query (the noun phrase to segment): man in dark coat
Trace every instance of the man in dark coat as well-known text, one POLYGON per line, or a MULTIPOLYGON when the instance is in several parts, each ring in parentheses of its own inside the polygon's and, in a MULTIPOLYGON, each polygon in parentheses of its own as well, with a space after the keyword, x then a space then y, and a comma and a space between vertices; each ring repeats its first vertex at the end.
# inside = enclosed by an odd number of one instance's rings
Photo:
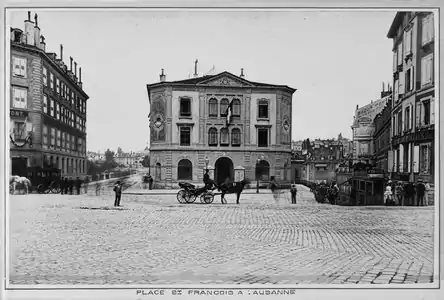
POLYGON ((414 200, 415 190, 414 186, 412 182, 408 182, 405 186, 404 190, 405 196, 405 200, 407 205, 414 205, 414 200))
POLYGON ((114 186, 113 190, 115 193, 115 200, 114 205, 115 207, 120 206, 121 195, 122 191, 122 186, 120 181, 117 181, 116 185, 114 186))
POLYGON ((150 175, 149 174, 148 180, 149 186, 149 190, 152 190, 153 182, 153 177, 150 175))
POLYGON ((69 192, 71 196, 73 194, 74 180, 73 181, 72 177, 69 177, 68 184, 69 188, 69 192))
POLYGON ((211 179, 209 175, 209 170, 207 169, 204 175, 203 180, 204 183, 206 188, 209 189, 211 189, 213 187, 214 181, 212 180, 211 179))
POLYGON ((80 177, 76 177, 75 184, 77 195, 80 195, 80 190, 82 182, 81 181, 80 177))
POLYGON ((291 202, 292 204, 296 204, 297 187, 295 183, 294 183, 292 184, 291 185, 290 191, 291 193, 291 202))
POLYGON ((63 184, 64 190, 64 194, 67 195, 68 193, 69 184, 68 177, 64 177, 63 184))
POLYGON ((421 179, 419 179, 416 185, 417 204, 417 206, 424 206, 425 202, 424 201, 425 192, 426 188, 421 179))

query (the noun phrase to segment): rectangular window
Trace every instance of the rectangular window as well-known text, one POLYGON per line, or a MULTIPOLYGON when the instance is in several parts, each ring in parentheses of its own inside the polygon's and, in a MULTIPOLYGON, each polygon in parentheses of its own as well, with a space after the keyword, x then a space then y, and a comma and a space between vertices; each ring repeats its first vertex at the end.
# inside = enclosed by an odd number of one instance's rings
POLYGON ((422 106, 421 110, 422 116, 422 124, 425 125, 429 125, 430 123, 430 100, 426 100, 422 101, 422 106))
POLYGON ((54 115, 55 103, 53 99, 51 99, 50 102, 50 116, 53 117, 54 117, 54 115))
POLYGON ((76 136, 71 135, 71 148, 72 150, 76 150, 75 137, 76 136))
POLYGON ((46 115, 48 112, 48 100, 46 95, 43 95, 43 104, 42 109, 43 107, 43 111, 46 115))
POLYGON ((43 125, 43 134, 42 132, 43 138, 43 145, 46 145, 47 147, 48 143, 48 129, 47 125, 43 125))
POLYGON ((55 133, 55 128, 51 128, 50 141, 51 146, 55 146, 55 137, 56 131, 55 133))
POLYGON ((180 116, 183 117, 187 117, 191 116, 191 99, 185 98, 181 98, 180 101, 180 116))
POLYGON ((405 90, 408 92, 413 90, 414 79, 413 76, 413 66, 406 71, 405 78, 405 90))
POLYGON ((429 151, 429 147, 426 145, 420 147, 420 173, 425 174, 429 174, 430 170, 430 164, 429 151))
POLYGON ((404 41, 405 49, 405 54, 407 55, 411 53, 412 43, 412 28, 410 28, 405 34, 405 43, 404 41))
POLYGON ((258 147, 268 147, 268 129, 266 128, 259 128, 258 131, 258 147))
POLYGON ((65 100, 68 100, 68 102, 71 94, 69 87, 67 85, 66 89, 66 93, 65 100))
POLYGON ((61 148, 59 147, 61 147, 61 131, 59 130, 57 130, 57 147, 61 148))
POLYGON ((43 85, 45 86, 49 85, 48 84, 47 68, 46 67, 43 67, 43 85))
POLYGON ((54 76, 51 72, 50 75, 50 88, 53 90, 55 90, 54 81, 54 76))
POLYGON ((229 145, 229 132, 227 128, 222 128, 220 131, 220 144, 225 146, 229 145))
POLYGON ((61 132, 61 145, 60 145, 62 149, 65 149, 65 132, 61 132))
POLYGON ((421 59, 421 85, 425 85, 432 82, 433 74, 433 54, 429 54, 421 59))
POLYGON ((406 131, 410 129, 410 106, 409 106, 405 108, 404 116, 405 120, 404 125, 404 130, 406 131))
POLYGON ((56 90, 57 94, 60 94, 60 82, 58 78, 56 78, 56 90))
POLYGON ((74 127, 75 127, 75 124, 76 116, 73 112, 72 114, 71 119, 71 126, 74 127))
POLYGON ((231 137, 231 142, 232 146, 240 146, 241 142, 241 133, 239 129, 235 128, 232 130, 231 137))
POLYGON ((13 87, 13 105, 11 105, 15 108, 27 108, 27 89, 15 87, 13 87))
POLYGON ((68 152, 70 149, 70 136, 67 132, 65 135, 66 140, 65 138, 65 148, 68 152))
POLYGON ((72 107, 75 97, 74 93, 72 90, 71 92, 70 104, 72 107))
POLYGON ((434 40, 434 22, 433 13, 432 13, 422 19, 422 45, 424 45, 434 40))
POLYGON ((56 119, 59 120, 60 120, 60 106, 57 102, 56 107, 56 119))
POLYGON ((190 146, 191 136, 191 128, 189 127, 180 127, 180 145, 183 146, 190 146))
POLYGON ((13 56, 13 74, 14 76, 25 77, 26 79, 26 66, 27 62, 26 58, 18 57, 13 56))
POLYGON ((397 53, 396 49, 393 53, 393 72, 396 72, 397 70, 397 53))
POLYGON ((399 43, 398 48, 398 55, 397 53, 398 60, 397 62, 398 66, 403 64, 403 43, 399 43))
POLYGON ((266 102, 259 102, 258 107, 258 118, 263 119, 268 119, 268 103, 266 102))
POLYGON ((16 122, 18 121, 14 122, 14 130, 13 128, 14 135, 14 139, 17 140, 24 140, 26 137, 26 124, 23 122, 16 122))

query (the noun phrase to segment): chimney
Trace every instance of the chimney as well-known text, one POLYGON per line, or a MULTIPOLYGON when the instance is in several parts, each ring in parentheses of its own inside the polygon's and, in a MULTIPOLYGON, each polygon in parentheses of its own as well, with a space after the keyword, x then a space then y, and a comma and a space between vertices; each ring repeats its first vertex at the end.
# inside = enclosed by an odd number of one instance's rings
POLYGON ((198 61, 198 59, 196 59, 195 64, 195 71, 194 76, 195 78, 198 77, 197 67, 198 61))
POLYGON ((164 69, 161 69, 160 80, 161 82, 165 82, 166 78, 166 75, 164 73, 164 69))
POLYGON ((42 34, 41 36, 41 40, 39 44, 40 44, 40 49, 44 51, 46 51, 46 47, 45 38, 42 34))
POLYGON ((75 80, 77 83, 77 64, 78 63, 74 62, 74 67, 75 65, 74 72, 75 80))
POLYGON ((82 71, 81 67, 80 66, 79 71, 79 85, 81 89, 82 87, 82 75, 81 77, 82 73, 81 71, 82 71))
POLYGON ((33 23, 31 20, 31 13, 32 12, 28 11, 28 18, 29 19, 25 20, 25 30, 26 40, 26 44, 29 45, 35 46, 35 41, 34 37, 35 35, 33 23))
POLYGON ((70 67, 69 71, 72 72, 72 67, 73 59, 74 58, 70 57, 70 67))
POLYGON ((34 34, 34 42, 35 46, 41 49, 40 44, 40 28, 38 26, 38 16, 36 12, 34 18, 35 19, 34 34))
POLYGON ((242 69, 241 67, 241 72, 240 77, 243 78, 245 77, 243 70, 244 71, 243 67, 242 69))
POLYGON ((63 46, 64 45, 60 44, 60 60, 63 61, 63 46))

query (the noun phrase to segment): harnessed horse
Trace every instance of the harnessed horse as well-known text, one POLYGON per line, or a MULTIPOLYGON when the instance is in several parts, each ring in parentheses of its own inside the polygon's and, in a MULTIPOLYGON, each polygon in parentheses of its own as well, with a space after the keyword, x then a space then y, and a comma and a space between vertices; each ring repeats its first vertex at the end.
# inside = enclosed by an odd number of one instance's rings
POLYGON ((236 204, 239 204, 240 195, 247 184, 251 182, 247 179, 245 179, 239 182, 230 182, 222 184, 218 186, 218 190, 221 191, 221 202, 222 204, 226 204, 227 202, 225 198, 226 193, 227 194, 231 194, 235 193, 237 196, 236 204))
POLYGON ((31 182, 28 178, 24 177, 21 177, 16 175, 12 175, 10 178, 9 183, 12 188, 12 194, 15 194, 16 189, 18 186, 22 188, 21 189, 25 190, 25 193, 28 194, 29 192, 29 190, 32 186, 31 182))

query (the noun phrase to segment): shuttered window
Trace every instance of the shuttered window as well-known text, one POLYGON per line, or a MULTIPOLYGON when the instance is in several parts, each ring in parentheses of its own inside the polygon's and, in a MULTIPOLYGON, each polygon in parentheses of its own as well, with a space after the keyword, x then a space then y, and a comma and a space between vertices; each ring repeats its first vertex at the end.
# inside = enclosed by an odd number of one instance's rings
POLYGON ((13 87, 13 107, 16 108, 27 108, 27 89, 15 87, 13 87))
POLYGON ((22 77, 26 77, 26 68, 27 60, 26 58, 18 57, 13 56, 13 75, 16 76, 22 77))
POLYGON ((413 148, 413 172, 418 173, 419 173, 419 146, 415 145, 413 148))
POLYGON ((421 85, 425 85, 432 82, 433 70, 433 54, 429 54, 421 59, 421 85))

